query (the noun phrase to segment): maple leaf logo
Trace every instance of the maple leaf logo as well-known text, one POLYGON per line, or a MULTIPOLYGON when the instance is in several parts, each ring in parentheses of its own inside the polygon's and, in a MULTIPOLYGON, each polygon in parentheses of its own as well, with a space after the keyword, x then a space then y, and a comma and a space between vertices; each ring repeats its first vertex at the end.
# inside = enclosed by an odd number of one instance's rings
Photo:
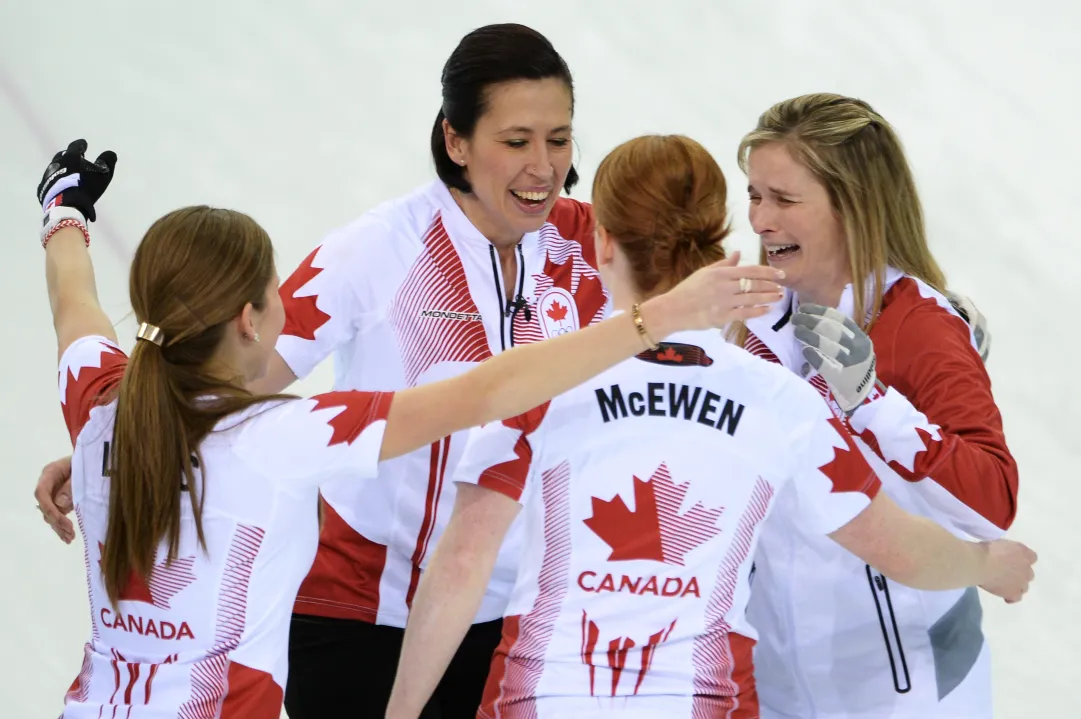
POLYGON ((550 254, 546 254, 545 266, 542 274, 552 279, 552 286, 566 290, 574 299, 580 321, 584 325, 589 325, 606 303, 605 291, 599 277, 595 273, 587 274, 580 269, 576 271, 574 265, 574 254, 561 264, 553 262, 550 254))
POLYGON ((314 268, 312 262, 321 248, 315 248, 279 288, 279 294, 286 309, 286 321, 281 334, 314 341, 316 331, 330 319, 330 315, 319 309, 317 305, 318 295, 310 295, 297 297, 296 293, 322 272, 323 268, 314 268))
POLYGON ((657 358, 658 360, 681 363, 683 359, 682 355, 676 352, 672 346, 668 346, 664 352, 657 352, 657 358))
MULTIPOLYGON (((164 559, 153 567, 148 577, 144 578, 132 570, 127 581, 121 590, 118 599, 122 601, 143 602, 165 610, 171 609, 169 601, 197 579, 192 570, 196 557, 190 556, 174 560, 170 565, 164 559)), ((104 545, 98 541, 99 553, 104 554, 104 545)))
POLYGON ((647 559, 683 567, 685 555, 721 532, 714 524, 724 510, 720 507, 708 510, 699 502, 684 514, 678 514, 690 484, 675 485, 666 465, 662 463, 648 482, 633 476, 635 510, 630 510, 619 495, 608 501, 592 498, 592 516, 583 521, 595 534, 611 548, 608 561, 647 559))
POLYGON ((386 419, 394 393, 349 391, 336 391, 313 396, 315 403, 312 412, 323 409, 342 407, 342 411, 326 421, 333 431, 328 446, 344 443, 351 445, 372 422, 386 419))
POLYGON ((552 304, 546 313, 552 320, 558 322, 563 320, 567 316, 568 307, 560 304, 557 299, 552 304))
POLYGON ((713 360, 701 347, 689 344, 661 342, 657 351, 646 350, 636 355, 637 359, 655 364, 676 365, 687 367, 707 367, 713 365, 713 360))

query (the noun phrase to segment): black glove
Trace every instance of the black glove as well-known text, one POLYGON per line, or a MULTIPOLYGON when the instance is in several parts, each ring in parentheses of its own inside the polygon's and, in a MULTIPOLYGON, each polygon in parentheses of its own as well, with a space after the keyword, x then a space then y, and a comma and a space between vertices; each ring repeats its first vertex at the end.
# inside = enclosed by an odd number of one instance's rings
POLYGON ((45 171, 37 188, 37 198, 46 213, 54 207, 62 206, 77 210, 89 221, 96 221, 95 203, 102 195, 112 180, 117 155, 112 151, 105 151, 92 163, 83 156, 88 146, 85 140, 79 139, 69 144, 67 149, 56 154, 45 171))

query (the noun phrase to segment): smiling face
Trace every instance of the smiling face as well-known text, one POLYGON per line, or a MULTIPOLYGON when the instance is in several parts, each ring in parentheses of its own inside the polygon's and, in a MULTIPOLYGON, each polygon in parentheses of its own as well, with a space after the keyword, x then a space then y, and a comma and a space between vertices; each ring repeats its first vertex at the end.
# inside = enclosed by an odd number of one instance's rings
POLYGON ((770 142, 756 147, 750 151, 747 162, 750 203, 749 218, 755 233, 759 235, 769 265, 785 271, 785 279, 780 283, 795 291, 802 300, 834 307, 839 303, 841 294, 850 280, 848 255, 843 224, 833 208, 826 188, 807 167, 795 159, 784 143, 770 142))
POLYGON ((471 194, 455 193, 455 197, 474 226, 492 242, 498 244, 516 244, 523 234, 537 230, 544 224, 565 182, 572 163, 571 127, 572 97, 570 89, 562 79, 551 78, 540 80, 520 80, 497 84, 487 90, 486 109, 470 138, 459 136, 445 123, 448 153, 452 160, 466 167, 465 175, 473 190, 471 194))

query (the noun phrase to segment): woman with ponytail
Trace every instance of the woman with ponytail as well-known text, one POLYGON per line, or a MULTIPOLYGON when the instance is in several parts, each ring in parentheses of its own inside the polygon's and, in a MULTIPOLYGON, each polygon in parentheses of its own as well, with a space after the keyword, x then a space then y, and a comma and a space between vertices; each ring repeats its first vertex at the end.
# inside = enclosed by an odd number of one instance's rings
MULTIPOLYGON (((593 221, 590 206, 567 197, 579 179, 573 164, 574 87, 569 65, 542 34, 520 24, 496 24, 479 28, 464 36, 445 62, 429 140, 435 177, 409 194, 383 203, 328 235, 281 285, 286 324, 276 344, 262 339, 269 353, 268 370, 252 387, 264 393, 280 392, 332 355, 336 366, 334 390, 398 390, 452 376, 512 347, 584 328, 604 318, 609 307, 592 252, 593 221)), ((454 500, 454 484, 447 481, 461 454, 463 434, 455 434, 418 449, 381 469, 392 481, 359 486, 348 479, 322 486, 320 511, 324 519, 316 558, 297 598, 289 640, 291 672, 285 702, 291 719, 317 719, 340 714, 383 715, 409 609, 429 551, 441 535, 454 500)), ((519 545, 511 533, 482 604, 445 681, 432 696, 431 711, 447 716, 469 716, 478 707, 492 653, 499 641, 508 594, 517 572, 519 545)), ((38 500, 66 542, 74 538, 73 528, 48 496, 38 500)))
POLYGON ((49 298, 58 341, 60 396, 73 445, 72 498, 84 541, 91 628, 80 672, 67 694, 63 717, 137 716, 278 719, 286 681, 290 614, 298 589, 315 556, 319 530, 317 512, 319 489, 329 482, 396 481, 395 476, 376 479, 377 466, 471 426, 520 414, 643 349, 643 338, 760 316, 780 294, 774 269, 716 263, 663 296, 635 305, 633 312, 559 338, 508 351, 461 375, 396 392, 337 391, 305 399, 254 394, 252 387, 264 374, 286 321, 269 236, 253 219, 236 211, 188 206, 156 220, 138 245, 130 272, 130 299, 140 329, 130 357, 126 356, 97 300, 86 222, 96 219, 95 203, 111 181, 117 156, 109 151, 91 163, 80 139, 54 157, 39 185, 49 298))

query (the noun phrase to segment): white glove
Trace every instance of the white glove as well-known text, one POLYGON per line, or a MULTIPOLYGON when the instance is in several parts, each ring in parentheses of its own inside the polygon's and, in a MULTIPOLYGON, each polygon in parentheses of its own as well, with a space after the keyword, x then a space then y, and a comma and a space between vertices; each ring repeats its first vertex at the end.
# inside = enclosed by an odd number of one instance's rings
POLYGON ((802 351, 804 357, 827 382, 838 405, 848 415, 865 402, 876 387, 876 358, 872 341, 852 320, 836 309, 803 302, 792 317, 796 337, 803 346, 802 351))
POLYGON ((987 326, 986 317, 980 313, 970 298, 960 294, 947 291, 945 296, 954 308, 971 327, 981 359, 986 363, 988 358, 991 344, 991 336, 987 326))

